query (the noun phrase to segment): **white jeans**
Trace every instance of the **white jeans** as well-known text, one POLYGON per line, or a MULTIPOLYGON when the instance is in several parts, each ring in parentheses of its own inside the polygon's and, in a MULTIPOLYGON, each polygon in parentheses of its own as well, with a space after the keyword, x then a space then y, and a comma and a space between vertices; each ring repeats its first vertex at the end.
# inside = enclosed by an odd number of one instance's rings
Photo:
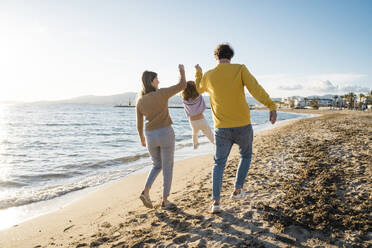
POLYGON ((203 118, 204 119, 190 121, 190 124, 192 128, 193 132, 193 142, 194 148, 195 150, 198 146, 198 135, 199 131, 203 131, 201 132, 208 138, 210 142, 214 144, 214 135, 206 120, 203 118))

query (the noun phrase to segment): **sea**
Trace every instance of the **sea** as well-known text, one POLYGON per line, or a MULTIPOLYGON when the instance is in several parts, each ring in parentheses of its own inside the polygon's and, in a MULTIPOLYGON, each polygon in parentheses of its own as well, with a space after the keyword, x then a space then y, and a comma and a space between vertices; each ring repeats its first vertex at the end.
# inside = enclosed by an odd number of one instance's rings
MULTIPOLYGON (((64 207, 88 192, 116 181, 134 173, 144 172, 151 168, 151 162, 146 148, 141 146, 139 140, 136 129, 136 119, 135 108, 92 105, 64 104, 0 104, 0 229, 4 229, 41 215, 64 207)), ((201 144, 197 150, 193 150, 191 128, 183 108, 171 108, 170 112, 176 137, 175 161, 190 157, 214 153, 214 148, 203 135, 199 136, 201 144)), ((269 111, 251 110, 251 119, 255 133, 274 127, 279 124, 272 125, 268 122, 269 116, 269 111)), ((308 117, 310 115, 278 112, 278 123, 290 120, 308 117)), ((211 110, 207 109, 204 114, 209 124, 213 127, 211 110)))

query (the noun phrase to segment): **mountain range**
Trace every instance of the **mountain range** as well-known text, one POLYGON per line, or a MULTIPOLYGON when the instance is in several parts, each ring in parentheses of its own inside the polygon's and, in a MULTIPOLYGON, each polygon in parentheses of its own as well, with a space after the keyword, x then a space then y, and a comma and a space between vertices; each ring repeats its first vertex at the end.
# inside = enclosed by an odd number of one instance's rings
MULTIPOLYGON (((135 105, 135 101, 137 96, 137 92, 126 92, 126 93, 104 96, 88 95, 67 99, 55 101, 40 101, 34 103, 49 104, 53 104, 57 103, 64 104, 82 104, 103 105, 107 105, 111 106, 120 105, 135 105)), ((179 94, 174 96, 169 99, 169 106, 178 106, 182 105, 182 100, 179 94)), ((248 96, 246 98, 249 105, 258 106, 262 104, 252 97, 248 96)), ((323 99, 327 98, 329 99, 333 99, 333 95, 324 95, 322 96, 309 96, 306 98, 310 99, 318 97, 318 98, 323 99)), ((209 96, 203 96, 204 99, 207 105, 210 105, 209 96)), ((281 98, 272 98, 273 101, 281 101, 281 98)), ((294 97, 300 97, 299 95, 294 97)))
MULTIPOLYGON (((90 95, 82 96, 64 100, 54 101, 43 101, 37 103, 53 103, 76 104, 84 104, 107 105, 113 105, 111 106, 120 105, 135 105, 137 94, 136 92, 127 92, 125 93, 106 96, 100 96, 90 95)), ((175 95, 169 99, 169 106, 177 106, 182 105, 182 100, 179 95, 175 95)), ((252 97, 246 97, 247 101, 250 105, 258 105, 260 104, 257 100, 252 97)), ((210 105, 209 96, 203 96, 204 99, 207 105, 210 105)), ((273 100, 279 99, 281 98, 275 98, 273 100)))

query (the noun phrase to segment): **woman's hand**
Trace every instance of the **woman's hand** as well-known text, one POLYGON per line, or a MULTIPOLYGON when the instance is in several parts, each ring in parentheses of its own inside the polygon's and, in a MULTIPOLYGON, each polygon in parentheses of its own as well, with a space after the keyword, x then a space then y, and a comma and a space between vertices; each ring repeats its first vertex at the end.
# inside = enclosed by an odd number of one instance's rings
POLYGON ((196 66, 195 64, 195 69, 198 71, 202 72, 202 69, 199 65, 198 63, 196 66))
POLYGON ((141 143, 141 145, 144 147, 146 147, 146 140, 144 136, 142 136, 140 137, 141 143))
POLYGON ((184 65, 183 64, 179 64, 178 69, 179 67, 179 71, 181 74, 185 72, 184 67, 184 65))

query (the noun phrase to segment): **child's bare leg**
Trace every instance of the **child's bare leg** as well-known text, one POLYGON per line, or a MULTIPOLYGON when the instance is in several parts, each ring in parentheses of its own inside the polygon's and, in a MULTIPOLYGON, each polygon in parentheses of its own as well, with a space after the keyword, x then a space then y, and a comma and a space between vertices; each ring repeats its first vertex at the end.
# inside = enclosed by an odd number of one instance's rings
POLYGON ((194 149, 197 149, 199 144, 198 143, 198 134, 199 130, 195 129, 193 129, 193 141, 194 149))
POLYGON ((205 124, 202 130, 203 134, 207 137, 212 144, 214 144, 214 135, 211 129, 206 121, 205 120, 205 124))

